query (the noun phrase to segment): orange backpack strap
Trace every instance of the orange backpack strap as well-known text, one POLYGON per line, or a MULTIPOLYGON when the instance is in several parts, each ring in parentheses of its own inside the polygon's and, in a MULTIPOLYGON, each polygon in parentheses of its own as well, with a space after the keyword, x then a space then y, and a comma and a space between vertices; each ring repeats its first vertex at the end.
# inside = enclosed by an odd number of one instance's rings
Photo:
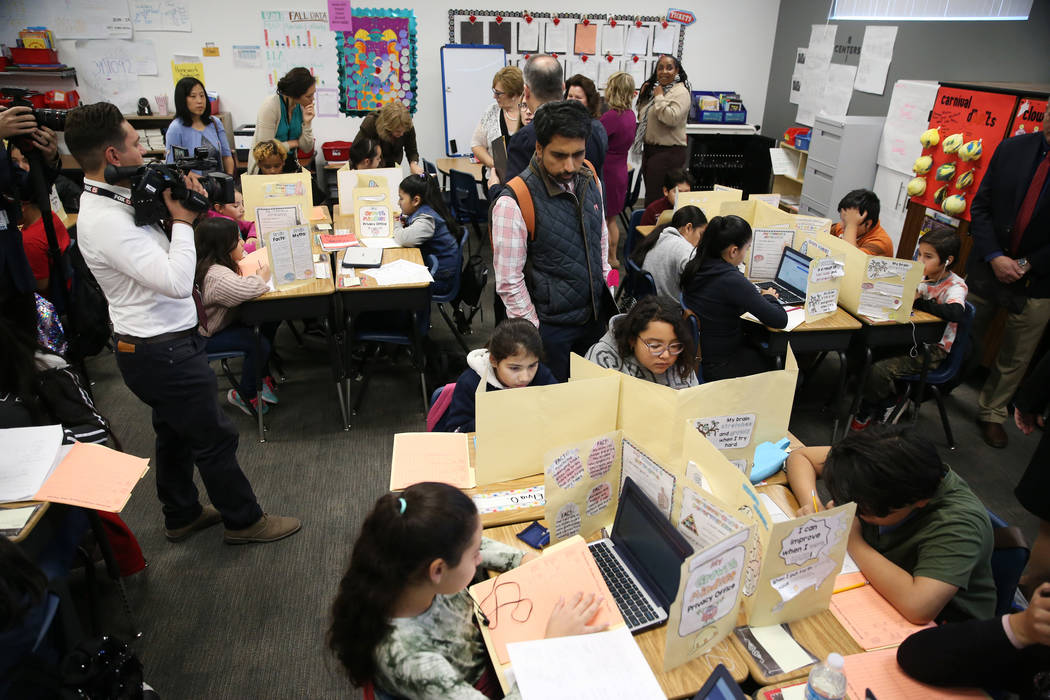
POLYGON ((594 181, 600 185, 601 181, 597 172, 594 166, 591 162, 586 159, 584 159, 583 163, 591 172, 594 177, 594 181))
POLYGON ((510 180, 507 184, 513 191, 528 232, 530 241, 534 238, 535 226, 535 212, 531 195, 527 185, 519 175, 510 180))

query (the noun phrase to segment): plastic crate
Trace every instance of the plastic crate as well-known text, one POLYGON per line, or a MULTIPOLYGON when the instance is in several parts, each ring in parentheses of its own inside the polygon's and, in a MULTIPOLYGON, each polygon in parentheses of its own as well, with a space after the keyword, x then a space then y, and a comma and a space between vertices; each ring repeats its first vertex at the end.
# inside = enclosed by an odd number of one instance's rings
POLYGON ((335 162, 348 161, 350 156, 350 150, 352 146, 352 142, 340 141, 330 141, 322 144, 322 151, 327 162, 335 162))
POLYGON ((57 51, 52 49, 32 49, 17 47, 10 48, 13 63, 17 65, 55 65, 59 63, 57 51))
POLYGON ((810 133, 795 135, 794 144, 797 149, 805 151, 808 151, 810 145, 812 134, 810 133))

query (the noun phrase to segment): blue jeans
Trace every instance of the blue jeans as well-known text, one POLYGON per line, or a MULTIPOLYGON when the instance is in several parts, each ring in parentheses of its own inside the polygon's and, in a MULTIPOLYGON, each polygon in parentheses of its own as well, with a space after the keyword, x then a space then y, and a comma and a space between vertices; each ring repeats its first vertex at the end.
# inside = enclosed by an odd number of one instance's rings
POLYGON ((241 351, 246 353, 243 363, 240 383, 237 390, 240 397, 246 402, 256 397, 257 376, 260 368, 266 369, 271 349, 271 344, 264 329, 260 336, 261 357, 257 351, 254 330, 244 325, 234 324, 207 338, 206 351, 210 353, 241 351))

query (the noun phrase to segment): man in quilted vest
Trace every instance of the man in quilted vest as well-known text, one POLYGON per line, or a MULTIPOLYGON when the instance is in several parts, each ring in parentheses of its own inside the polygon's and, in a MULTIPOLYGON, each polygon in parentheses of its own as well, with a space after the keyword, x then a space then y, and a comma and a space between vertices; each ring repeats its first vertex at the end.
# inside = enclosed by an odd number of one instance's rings
POLYGON ((546 104, 537 111, 534 121, 537 139, 535 153, 527 169, 520 174, 532 202, 519 205, 519 197, 510 184, 502 191, 492 210, 492 232, 497 293, 505 303, 509 317, 524 317, 536 324, 543 339, 547 365, 561 382, 568 378, 570 352, 582 354, 602 336, 615 307, 605 283, 608 272, 608 234, 603 213, 601 186, 590 167, 585 167, 585 150, 591 124, 586 108, 576 101, 559 101, 546 104), (521 212, 531 210, 532 216, 527 217, 521 212), (534 221, 531 232, 526 220, 534 221))

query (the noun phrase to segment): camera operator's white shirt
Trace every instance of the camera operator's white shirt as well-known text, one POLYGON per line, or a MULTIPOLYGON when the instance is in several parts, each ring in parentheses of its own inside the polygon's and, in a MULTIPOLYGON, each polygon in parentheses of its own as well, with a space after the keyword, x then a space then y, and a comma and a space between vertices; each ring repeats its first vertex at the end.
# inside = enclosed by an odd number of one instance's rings
MULTIPOLYGON (((174 224, 170 243, 158 225, 140 227, 135 225, 132 206, 85 191, 81 198, 77 226, 77 240, 84 258, 107 298, 111 319, 116 333, 146 338, 191 328, 197 325, 196 306, 192 298, 196 259, 192 227, 184 223, 174 224)), ((131 199, 129 189, 85 178, 85 183, 131 199)))

